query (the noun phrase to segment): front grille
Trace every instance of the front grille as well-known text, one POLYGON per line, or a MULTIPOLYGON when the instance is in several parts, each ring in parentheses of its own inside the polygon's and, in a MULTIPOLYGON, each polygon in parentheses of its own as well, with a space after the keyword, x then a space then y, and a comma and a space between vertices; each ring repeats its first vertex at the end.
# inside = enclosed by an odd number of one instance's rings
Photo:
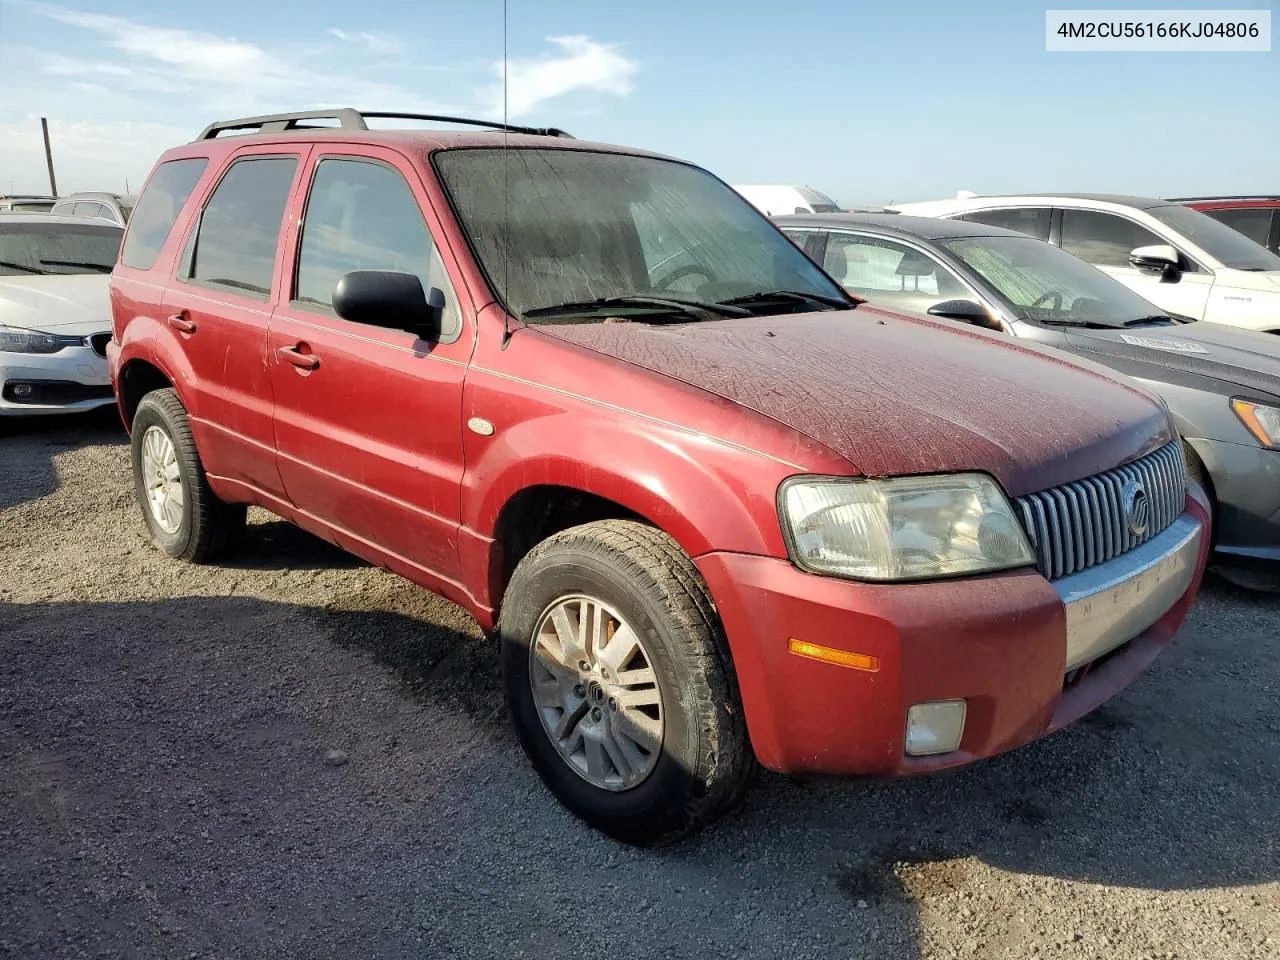
POLYGON ((1019 497, 1015 502, 1037 558, 1037 569, 1050 580, 1067 576, 1111 559, 1138 546, 1164 530, 1184 511, 1186 486, 1184 461, 1180 443, 1175 440, 1157 451, 1115 469, 1045 491, 1019 497), (1148 521, 1141 533, 1134 533, 1126 515, 1126 487, 1132 482, 1140 485, 1148 500, 1148 521))
POLYGON ((100 333, 92 335, 88 340, 94 352, 105 359, 107 346, 113 335, 109 333, 100 333))

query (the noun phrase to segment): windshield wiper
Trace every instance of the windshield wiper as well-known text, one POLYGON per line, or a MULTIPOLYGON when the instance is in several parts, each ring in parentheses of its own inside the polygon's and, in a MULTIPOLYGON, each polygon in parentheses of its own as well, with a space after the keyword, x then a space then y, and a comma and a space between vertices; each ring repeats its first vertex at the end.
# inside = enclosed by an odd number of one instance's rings
POLYGON ((750 310, 725 304, 641 295, 631 295, 570 302, 522 311, 523 318, 556 316, 562 314, 585 313, 617 307, 652 308, 658 312, 677 313, 705 320, 708 316, 731 317, 751 316, 750 310))
POLYGON ((1120 329, 1128 325, 1120 323, 1109 323, 1094 319, 1041 318, 1034 320, 1023 317, 1030 322, 1055 326, 1089 328, 1098 329, 1120 329))
POLYGON ((740 305, 757 304, 769 301, 783 301, 793 303, 811 303, 837 309, 853 309, 858 305, 855 301, 817 294, 791 290, 774 290, 770 291, 761 291, 720 301, 724 305, 740 305))
POLYGON ((43 271, 29 265, 7 261, 0 261, 0 267, 19 270, 38 275, 47 275, 47 271, 43 271))
POLYGON ((39 263, 52 266, 77 267, 90 268, 105 273, 109 273, 114 267, 98 263, 79 261, 69 261, 40 259, 39 263))
POLYGON ((1177 324, 1191 321, 1166 314, 1157 314, 1138 318, 1124 322, 1123 327, 1130 327, 1137 326, 1142 324, 1166 321, 1177 324))

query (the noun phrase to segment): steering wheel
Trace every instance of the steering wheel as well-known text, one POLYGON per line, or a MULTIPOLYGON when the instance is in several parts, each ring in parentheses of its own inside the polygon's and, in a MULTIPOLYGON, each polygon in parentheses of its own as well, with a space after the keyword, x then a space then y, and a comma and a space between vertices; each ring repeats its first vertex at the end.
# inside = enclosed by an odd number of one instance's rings
POLYGON ((718 278, 708 269, 696 264, 689 264, 676 268, 659 281, 654 281, 655 290, 669 291, 674 283, 689 276, 702 276, 707 283, 715 282, 718 278))
POLYGON ((1060 312, 1062 307, 1063 299, 1063 294, 1058 291, 1050 291, 1043 294, 1034 301, 1030 306, 1031 310, 1039 307, 1047 301, 1052 301, 1052 310, 1055 312, 1060 312))

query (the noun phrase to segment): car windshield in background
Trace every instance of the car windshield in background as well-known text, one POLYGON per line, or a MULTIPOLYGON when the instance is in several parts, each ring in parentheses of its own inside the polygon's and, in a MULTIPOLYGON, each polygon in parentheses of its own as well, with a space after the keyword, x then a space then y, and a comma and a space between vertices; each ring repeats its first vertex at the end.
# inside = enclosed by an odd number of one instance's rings
POLYGON ((124 232, 118 226, 92 223, 78 224, 50 223, 5 223, 0 220, 0 276, 87 274, 108 274, 113 269, 124 232))
POLYGON ((1021 317, 1045 323, 1090 326, 1121 326, 1161 315, 1159 309, 1118 281, 1072 255, 1039 240, 1028 237, 973 237, 941 241, 944 247, 995 288, 1021 317))
POLYGON ((1280 257, 1228 226, 1200 211, 1180 204, 1170 204, 1149 208, 1146 212, 1173 229, 1221 263, 1225 267, 1249 271, 1280 271, 1280 257))
POLYGON ((606 317, 678 316, 682 320, 850 306, 844 292, 734 191, 700 169, 671 161, 620 154, 559 150, 461 149, 437 153, 435 162, 481 265, 510 312, 533 323, 579 322, 606 317))

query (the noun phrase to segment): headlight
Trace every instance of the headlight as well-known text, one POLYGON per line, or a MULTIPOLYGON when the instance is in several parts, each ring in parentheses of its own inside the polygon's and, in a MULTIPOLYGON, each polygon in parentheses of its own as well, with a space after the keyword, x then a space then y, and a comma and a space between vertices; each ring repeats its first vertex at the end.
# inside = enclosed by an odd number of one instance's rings
POLYGON ((0 327, 0 352, 36 354, 51 354, 70 346, 82 345, 83 338, 58 335, 32 330, 10 327, 0 327))
POLYGON ((1280 448, 1280 408, 1263 405, 1240 399, 1232 399, 1231 406, 1233 411, 1260 444, 1269 448, 1280 448))
POLYGON ((784 482, 780 492, 780 515, 793 560, 809 572, 873 581, 913 580, 974 574, 1032 565, 1036 559, 1003 491, 991 478, 981 474, 958 474, 874 480, 801 477, 784 482))

